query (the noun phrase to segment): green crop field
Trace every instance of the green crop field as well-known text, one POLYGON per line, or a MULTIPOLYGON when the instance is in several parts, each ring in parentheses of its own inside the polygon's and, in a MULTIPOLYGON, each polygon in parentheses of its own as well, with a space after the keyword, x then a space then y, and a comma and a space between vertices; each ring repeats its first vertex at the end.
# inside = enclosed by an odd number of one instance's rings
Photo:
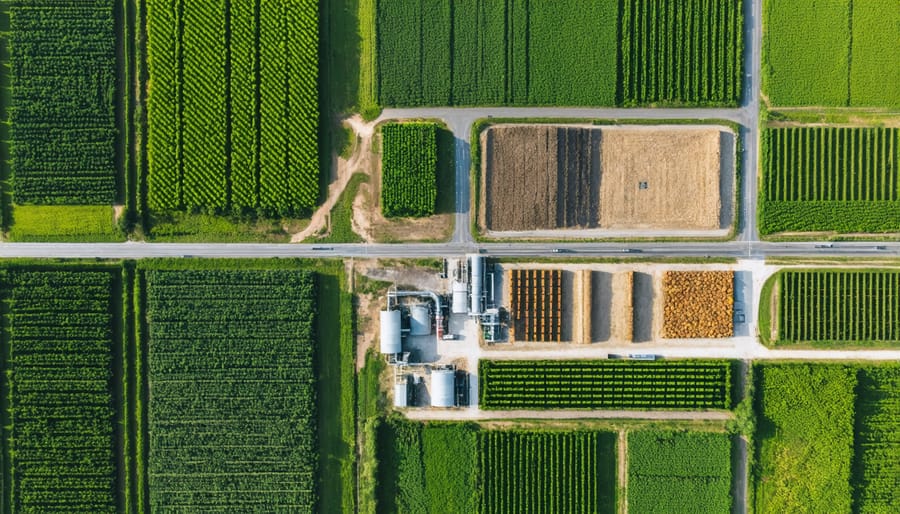
POLYGON ((758 428, 758 459, 756 473, 756 512, 892 512, 900 499, 900 492, 896 485, 900 478, 900 368, 895 364, 869 365, 852 364, 793 363, 791 364, 756 364, 758 428))
POLYGON ((480 404, 483 409, 726 409, 731 407, 731 362, 715 360, 691 361, 619 361, 597 360, 569 361, 502 361, 480 360, 479 365, 480 385, 479 390, 480 404))
POLYGON ((391 106, 440 105, 587 105, 599 106, 662 103, 668 104, 733 105, 740 99, 743 39, 742 2, 690 0, 683 5, 663 7, 649 0, 632 0, 625 2, 588 2, 572 0, 549 2, 495 2, 483 0, 421 2, 410 0, 382 1, 377 2, 377 85, 379 102, 391 106), (616 55, 622 54, 621 69, 616 55))
POLYGON ((791 127, 765 129, 762 135, 762 154, 763 185, 760 197, 760 232, 764 234, 788 231, 882 232, 900 230, 900 160, 897 155, 900 144, 900 129, 887 128, 791 127))
POLYGON ((100 270, 35 270, 16 268, 6 271, 3 279, 8 342, 6 367, 10 412, 9 443, 11 483, 7 490, 12 512, 68 512, 113 513, 121 511, 119 472, 116 456, 121 449, 116 440, 115 409, 114 354, 119 334, 115 329, 116 300, 113 294, 119 274, 100 270))
POLYGON ((425 512, 455 514, 475 512, 476 427, 466 424, 424 424, 392 418, 380 426, 378 438, 378 512, 425 512))
POLYGON ((438 126, 433 123, 387 123, 382 128, 382 176, 381 199, 382 212, 387 217, 406 216, 419 217, 434 214, 437 194, 438 149, 437 138, 438 126))
POLYGON ((317 476, 316 411, 313 367, 316 308, 315 275, 297 270, 146 270, 146 317, 148 325, 149 411, 149 485, 152 510, 211 508, 252 509, 264 505, 272 509, 311 513, 317 504, 317 476))
POLYGON ((757 436, 759 448, 756 476, 756 512, 851 512, 851 489, 850 480, 853 451, 854 405, 854 390, 857 384, 856 373, 840 365, 804 364, 757 365, 757 408, 760 418, 757 436))
POLYGON ((610 432, 584 431, 498 431, 478 432, 479 482, 482 486, 480 512, 484 514, 509 513, 564 512, 571 513, 615 513, 616 435, 610 432))
POLYGON ((2 94, 9 94, 10 152, 9 158, 14 181, 13 198, 16 203, 55 204, 113 204, 117 188, 116 152, 117 130, 115 118, 116 93, 116 55, 112 0, 75 0, 50 2, 34 0, 12 0, 6 2, 9 14, 8 44, 11 88, 2 94))
POLYGON ((896 66, 900 59, 900 12, 894 0, 871 0, 860 2, 841 0, 822 2, 815 0, 765 0, 764 5, 763 88, 771 104, 778 106, 900 106, 900 67, 896 66))
POLYGON ((628 467, 627 497, 629 511, 645 513, 699 512, 704 513, 731 513, 732 502, 731 491, 731 436, 725 433, 682 432, 647 430, 641 430, 628 433, 627 445, 628 467))
POLYGON ((900 271, 883 270, 879 271, 833 270, 791 270, 776 276, 779 291, 777 309, 777 344, 804 343, 828 344, 833 343, 849 343, 855 345, 877 343, 897 344, 900 340, 900 271))
POLYGON ((613 105, 616 100, 617 6, 614 2, 585 2, 578 0, 547 2, 502 2, 479 0, 421 2, 417 0, 378 0, 377 5, 377 86, 380 103, 387 105, 487 105, 514 104, 573 105, 613 105))
POLYGON ((149 167, 147 204, 154 209, 259 209, 270 214, 293 214, 306 212, 314 206, 319 194, 318 109, 318 3, 312 0, 263 2, 212 0, 148 0, 149 131, 148 151, 149 167))
POLYGON ((669 103, 735 105, 740 101, 743 57, 743 14, 741 1, 711 0, 690 0, 679 2, 659 2, 648 0, 627 0, 623 2, 621 65, 623 100, 625 104, 669 103))

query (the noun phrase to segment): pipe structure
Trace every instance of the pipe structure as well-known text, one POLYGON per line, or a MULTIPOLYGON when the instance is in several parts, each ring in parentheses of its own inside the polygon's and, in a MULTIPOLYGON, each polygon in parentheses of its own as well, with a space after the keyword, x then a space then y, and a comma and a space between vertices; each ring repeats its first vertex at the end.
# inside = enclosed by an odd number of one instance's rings
POLYGON ((435 305, 436 334, 438 339, 443 338, 443 317, 441 300, 439 295, 431 291, 393 291, 388 291, 388 306, 392 298, 395 300, 400 297, 429 297, 434 301, 435 305))

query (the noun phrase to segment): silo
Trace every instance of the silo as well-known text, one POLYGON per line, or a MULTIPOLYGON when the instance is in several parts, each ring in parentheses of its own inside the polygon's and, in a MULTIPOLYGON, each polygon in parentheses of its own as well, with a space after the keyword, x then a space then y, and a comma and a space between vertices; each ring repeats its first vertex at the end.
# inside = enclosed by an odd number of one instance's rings
POLYGON ((480 315, 483 311, 482 305, 484 269, 484 257, 476 254, 470 256, 471 290, 470 295, 470 315, 480 315))
POLYGON ((410 335, 417 336, 426 336, 431 334, 431 316, 429 307, 426 305, 413 305, 410 310, 410 335))
POLYGON ((431 405, 434 407, 455 407, 455 371, 451 369, 442 369, 440 370, 433 370, 431 374, 431 405))
POLYGON ((399 310, 394 310, 390 311, 380 311, 380 351, 384 354, 397 354, 402 352, 401 335, 401 314, 399 310))
POLYGON ((404 378, 401 382, 397 382, 394 387, 394 407, 408 407, 408 381, 404 378))
POLYGON ((462 282, 454 281, 452 285, 452 314, 466 314, 468 306, 468 293, 466 284, 462 282))

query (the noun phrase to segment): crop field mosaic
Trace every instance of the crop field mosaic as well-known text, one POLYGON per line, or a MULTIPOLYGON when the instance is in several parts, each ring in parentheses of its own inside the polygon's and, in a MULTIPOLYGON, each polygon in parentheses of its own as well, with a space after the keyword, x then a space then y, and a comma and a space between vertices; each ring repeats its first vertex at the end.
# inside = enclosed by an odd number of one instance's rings
POLYGON ((591 105, 596 106, 648 104, 733 105, 740 99, 743 40, 742 2, 690 0, 664 5, 652 0, 631 0, 624 2, 589 2, 578 0, 543 2, 478 0, 422 2, 415 0, 379 0, 376 5, 377 47, 377 96, 381 104, 392 106, 445 105, 591 105))
POLYGON ((266 2, 210 0, 148 0, 149 131, 149 168, 147 204, 153 209, 259 209, 267 213, 284 215, 306 212, 314 206, 319 195, 318 3, 312 0, 266 2))

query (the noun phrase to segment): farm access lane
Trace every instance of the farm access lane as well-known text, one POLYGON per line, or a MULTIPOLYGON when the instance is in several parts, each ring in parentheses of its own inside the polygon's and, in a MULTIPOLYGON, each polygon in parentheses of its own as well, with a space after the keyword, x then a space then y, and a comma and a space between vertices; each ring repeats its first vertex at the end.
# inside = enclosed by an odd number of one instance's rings
POLYGON ((900 242, 856 242, 822 243, 807 242, 751 243, 733 241, 729 242, 706 242, 560 243, 556 242, 508 243, 484 243, 350 244, 318 245, 298 244, 189 243, 0 243, 0 258, 128 258, 132 259, 174 257, 218 258, 339 258, 343 257, 366 258, 414 258, 459 256, 466 253, 479 252, 488 257, 575 258, 644 258, 648 260, 668 258, 737 258, 762 259, 766 257, 802 257, 817 258, 842 257, 900 258, 900 242))

